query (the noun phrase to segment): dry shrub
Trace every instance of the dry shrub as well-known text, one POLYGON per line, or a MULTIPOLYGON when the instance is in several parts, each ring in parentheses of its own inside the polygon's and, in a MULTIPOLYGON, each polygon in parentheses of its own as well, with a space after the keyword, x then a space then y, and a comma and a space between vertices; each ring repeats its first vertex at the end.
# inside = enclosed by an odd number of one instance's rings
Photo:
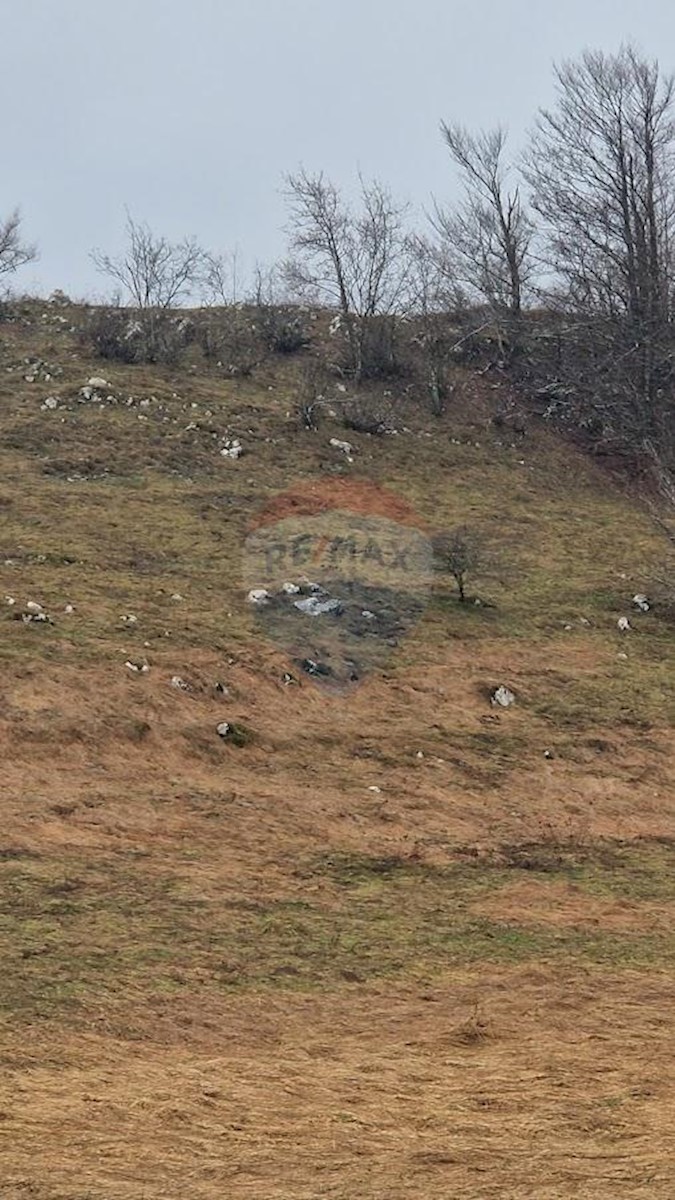
POLYGON ((262 353, 260 340, 250 311, 234 307, 229 309, 219 310, 203 315, 197 326, 197 339, 207 360, 214 363, 231 377, 245 377, 250 375, 260 360, 262 353))
POLYGON ((479 1002, 477 1001, 466 1019, 459 1024, 452 1032, 451 1039, 454 1044, 468 1046, 476 1046, 493 1037, 494 1033, 491 1023, 484 1013, 479 1002))
POLYGON ((394 402, 392 398, 365 394, 360 394, 344 402, 342 406, 342 414, 345 427, 352 430, 377 436, 392 432, 396 427, 394 402))
POLYGON ((291 355, 299 352, 309 346, 310 338, 306 318, 303 312, 290 306, 267 304, 259 305, 255 318, 255 324, 265 348, 268 352, 284 355, 291 355))
POLYGON ((181 359, 185 350, 194 337, 194 324, 189 318, 168 310, 128 310, 113 306, 92 309, 82 335, 85 343, 91 346, 100 358, 126 363, 159 363, 174 365, 181 359))

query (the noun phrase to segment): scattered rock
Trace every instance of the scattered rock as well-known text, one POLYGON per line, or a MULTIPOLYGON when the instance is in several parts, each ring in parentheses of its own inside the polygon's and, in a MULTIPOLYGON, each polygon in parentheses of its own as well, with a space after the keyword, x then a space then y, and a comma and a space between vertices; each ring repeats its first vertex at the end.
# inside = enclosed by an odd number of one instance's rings
POLYGON ((131 660, 127 660, 124 665, 132 672, 137 673, 145 674, 149 672, 149 667, 147 663, 135 662, 131 660))
POLYGON ((64 608, 64 613, 67 615, 73 615, 76 610, 72 604, 68 603, 64 608))
POLYGON ((285 594, 289 595, 293 595, 298 594, 301 590, 299 586, 291 582, 285 582, 282 586, 282 590, 285 594))
POLYGON ((88 379, 86 386, 93 389, 100 390, 108 389, 110 385, 107 380, 102 377, 97 377, 95 376, 88 379))
POLYGON ((353 462, 353 454, 352 445, 349 443, 336 438, 330 438, 329 443, 331 447, 341 450, 346 455, 347 459, 350 463, 353 462))
POLYGON ((251 731, 245 726, 231 722, 223 721, 218 724, 216 728, 216 732, 221 739, 239 747, 247 745, 252 739, 251 731))
POLYGON ((338 614, 341 608, 339 600, 333 598, 323 599, 323 600, 316 596, 312 596, 294 602, 294 607, 304 614, 313 617, 324 615, 330 613, 334 613, 338 614))
POLYGON ((326 664, 307 658, 302 660, 300 665, 305 672, 311 676, 317 677, 328 677, 333 674, 332 669, 326 664))
POLYGON ((371 793, 381 794, 382 790, 379 786, 375 785, 372 785, 368 787, 368 791, 373 792, 371 793))
POLYGON ((263 605, 268 603, 271 598, 270 594, 266 589, 260 588, 250 590, 247 597, 248 602, 255 605, 263 605))
POLYGON ((243 453, 243 448, 238 439, 226 440, 220 451, 221 457, 228 458, 234 460, 239 459, 243 453))
POLYGON ((179 593, 173 593, 170 597, 172 601, 177 602, 182 602, 185 598, 179 593))
POLYGON ((514 693, 504 686, 499 686, 492 694, 491 699, 491 703, 495 706, 507 708, 511 706, 515 703, 516 698, 514 693))
POLYGON ((225 696, 229 695, 229 689, 222 682, 218 681, 215 685, 214 689, 217 694, 225 696))
POLYGON ((633 598, 633 603, 636 608, 643 612, 648 612, 650 609, 650 603, 646 595, 642 594, 636 594, 633 598))
POLYGON ((629 620, 625 617, 620 617, 617 623, 618 630, 622 632, 626 632, 631 630, 631 626, 629 620))
POLYGON ((25 613, 35 615, 41 614, 44 610, 42 605, 34 601, 31 600, 26 603, 25 609, 25 613))
POLYGON ((170 685, 174 688, 183 691, 189 691, 190 689, 189 684, 179 676, 175 675, 171 678, 170 685))
POLYGON ((41 611, 37 612, 30 612, 24 611, 16 615, 15 619, 20 619, 24 624, 35 623, 44 623, 53 624, 52 620, 48 616, 47 614, 41 611))

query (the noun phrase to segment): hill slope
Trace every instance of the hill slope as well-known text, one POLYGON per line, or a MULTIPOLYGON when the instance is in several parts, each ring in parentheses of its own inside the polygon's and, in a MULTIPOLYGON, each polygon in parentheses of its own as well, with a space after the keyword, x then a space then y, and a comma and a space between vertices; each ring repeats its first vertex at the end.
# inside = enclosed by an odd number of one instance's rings
POLYGON ((498 1196, 671 1197, 674 1177, 665 1149, 673 1114, 662 1063, 672 1038, 675 637, 660 612, 634 613, 630 600, 667 549, 658 527, 590 462, 542 428, 513 444, 491 424, 492 389, 485 379, 460 373, 463 398, 439 421, 403 403, 396 436, 347 433, 336 415, 315 431, 301 430, 293 413, 300 361, 269 358, 248 379, 232 380, 197 359, 175 369, 102 364, 83 349, 76 333, 82 312, 36 304, 0 331, 0 597, 6 597, 1 629, 0 733, 3 755, 1 859, 4 1041, 2 1113, 9 1146, 4 1192, 9 1198, 310 1197, 498 1196), (476 585, 482 604, 458 605, 448 578, 439 574, 420 620, 355 687, 327 691, 267 632, 247 599, 242 548, 260 510, 276 498, 373 487, 398 500, 428 532, 469 524, 488 539, 501 564, 494 578, 476 585), (502 684, 517 696, 508 711, 491 706, 488 694, 502 684), (244 746, 217 736, 223 720, 248 731, 244 746), (79 394, 89 377, 103 375, 108 386, 87 401, 79 394), (19 619, 29 600, 41 604, 51 622, 19 619), (244 447, 238 460, 220 454, 234 438, 244 447), (352 460, 329 439, 350 440, 352 460))

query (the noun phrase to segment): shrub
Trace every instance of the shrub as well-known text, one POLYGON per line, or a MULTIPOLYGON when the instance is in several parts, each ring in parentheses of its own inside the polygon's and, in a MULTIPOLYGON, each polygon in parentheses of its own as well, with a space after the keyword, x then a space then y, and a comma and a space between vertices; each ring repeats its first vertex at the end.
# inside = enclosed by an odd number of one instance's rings
POLYGON ((257 311, 256 322, 263 344, 268 352, 289 355, 296 353, 306 348, 310 341, 308 328, 305 316, 299 311, 287 306, 267 304, 262 304, 257 311))
POLYGON ((197 330, 197 338, 207 361, 213 361, 231 377, 242 377, 250 375, 261 358, 260 345, 255 326, 248 311, 234 307, 207 315, 199 324, 197 330))
POLYGON ((101 358, 127 363, 157 363, 174 364, 180 360, 185 349, 194 338, 194 325, 189 319, 167 311, 127 310, 113 306, 94 309, 84 330, 84 338, 101 358))
POLYGON ((359 333, 360 345, 360 368, 359 377, 363 380, 378 380, 398 377, 405 373, 400 354, 399 335, 396 318, 392 316, 368 317, 361 320, 359 333))
POLYGON ((343 421, 346 428, 365 433, 378 436, 391 432, 395 429, 395 408, 391 398, 367 395, 359 395, 344 402, 343 407, 343 421))
POLYGON ((324 401, 324 390, 326 383, 326 374, 323 365, 314 359, 305 364, 300 376, 298 393, 295 408, 300 425, 305 429, 314 430, 318 429, 320 410, 321 406, 324 401))

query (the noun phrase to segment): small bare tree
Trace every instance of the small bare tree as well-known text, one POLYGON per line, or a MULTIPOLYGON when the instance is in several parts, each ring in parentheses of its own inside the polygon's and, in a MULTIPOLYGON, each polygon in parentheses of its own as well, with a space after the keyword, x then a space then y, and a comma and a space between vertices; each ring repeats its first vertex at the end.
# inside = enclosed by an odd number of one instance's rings
POLYGON ((406 206, 396 202, 386 188, 377 182, 368 183, 360 179, 360 204, 356 213, 351 209, 336 186, 321 173, 312 175, 303 170, 286 178, 289 208, 290 258, 284 265, 284 277, 291 293, 303 298, 337 307, 343 320, 350 348, 350 365, 357 380, 362 374, 365 336, 369 319, 396 314, 403 305, 407 273, 406 244, 404 225, 406 206))
POLYGON ((449 320, 464 308, 464 297, 452 278, 442 244, 415 233, 409 237, 407 249, 409 265, 408 286, 408 311, 414 318, 418 333, 415 340, 421 352, 422 366, 431 410, 434 416, 443 416, 452 387, 449 378, 449 367, 452 362, 453 343, 457 340, 449 320))
POLYGON ((237 247, 232 251, 221 255, 204 252, 201 273, 201 290, 206 304, 227 307, 235 305, 241 300, 241 257, 237 247))
POLYGON ((37 258, 37 250, 35 246, 23 242, 21 236, 21 217, 18 210, 14 210, 5 219, 0 221, 0 276, 14 273, 22 266, 37 258))
POLYGON ((151 361, 174 358, 178 348, 170 320, 170 313, 176 306, 192 297, 202 285, 210 258, 194 239, 186 238, 176 244, 155 234, 146 223, 137 223, 129 214, 126 225, 127 247, 121 255, 113 257, 96 250, 91 255, 97 269, 122 289, 123 298, 138 310, 138 321, 142 330, 142 356, 151 361))
POLYGON ((127 248, 120 256, 113 257, 96 250, 92 252, 92 258, 98 270, 119 285, 134 307, 146 311, 170 309, 189 298, 202 282, 208 256, 192 237, 175 243, 153 233, 148 224, 136 222, 129 214, 126 225, 127 248))
POLYGON ((479 572, 486 564, 485 550, 479 537, 469 528, 462 526, 444 534, 437 535, 434 539, 434 549, 436 560, 440 568, 454 579, 457 587, 459 601, 463 604, 466 600, 466 589, 469 577, 479 572))
POLYGON ((450 272, 471 294, 501 312, 517 317, 520 313, 533 269, 531 250, 533 225, 523 205, 518 186, 508 185, 509 167, 505 162, 506 132, 499 128, 473 134, 460 125, 442 123, 441 132, 453 160, 459 169, 464 189, 464 199, 457 207, 448 210, 436 205, 433 224, 444 244, 450 272))

